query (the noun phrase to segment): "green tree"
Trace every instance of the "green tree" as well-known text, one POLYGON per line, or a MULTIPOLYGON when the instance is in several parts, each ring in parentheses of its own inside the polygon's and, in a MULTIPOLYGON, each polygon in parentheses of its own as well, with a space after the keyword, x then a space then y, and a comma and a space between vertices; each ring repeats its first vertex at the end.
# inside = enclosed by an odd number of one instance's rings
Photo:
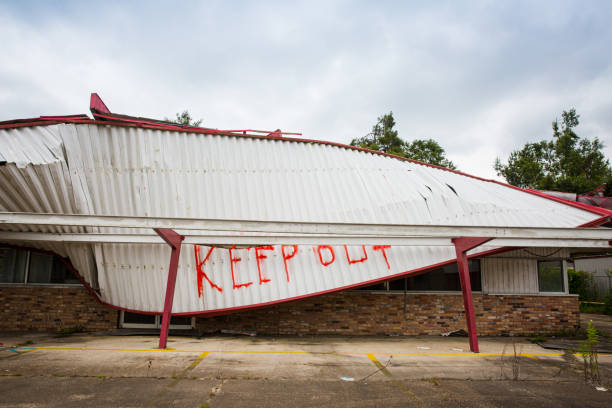
POLYGON ((164 119, 166 122, 195 127, 200 127, 203 120, 202 119, 196 120, 192 118, 189 112, 186 110, 181 113, 176 113, 176 119, 172 119, 166 118, 164 119))
POLYGON ((591 140, 579 137, 574 130, 579 124, 579 116, 574 109, 562 113, 561 124, 557 119, 552 123, 553 135, 552 140, 525 144, 522 149, 511 152, 507 164, 503 164, 499 158, 496 159, 494 167, 498 175, 504 177, 508 183, 519 187, 546 190, 554 190, 578 193, 588 192, 605 182, 612 180, 612 171, 609 161, 602 152, 604 145, 598 138, 591 140))
POLYGON ((351 140, 351 145, 354 145, 373 150, 378 150, 387 153, 397 155, 403 157, 403 149, 405 142, 400 138, 399 138, 397 130, 393 129, 396 124, 392 112, 389 113, 382 116, 377 119, 377 123, 373 126, 372 131, 366 135, 360 138, 351 140))
POLYGON ((420 161, 427 163, 455 169, 454 164, 445 157, 445 150, 435 141, 431 139, 417 139, 410 142, 406 142, 399 137, 397 130, 394 130, 395 122, 392 111, 380 117, 379 117, 371 132, 360 138, 352 139, 351 145, 380 151, 398 156, 420 161))
POLYGON ((416 139, 411 142, 407 142, 404 147, 404 151, 405 157, 427 163, 445 167, 452 169, 456 169, 455 165, 445 157, 445 150, 435 141, 431 139, 416 139))

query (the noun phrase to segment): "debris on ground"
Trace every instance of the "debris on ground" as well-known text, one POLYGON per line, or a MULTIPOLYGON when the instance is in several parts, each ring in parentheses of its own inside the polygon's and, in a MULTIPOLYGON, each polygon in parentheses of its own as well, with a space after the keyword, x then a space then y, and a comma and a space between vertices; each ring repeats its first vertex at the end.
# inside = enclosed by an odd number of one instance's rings
POLYGON ((256 336, 257 334, 257 332, 256 331, 246 330, 235 330, 227 329, 223 329, 219 331, 224 334, 234 334, 250 336, 256 336))
MULTIPOLYGON (((561 350, 580 350, 580 344, 583 340, 582 339, 568 338, 556 338, 554 339, 550 339, 542 343, 537 343, 542 347, 546 349, 561 350)), ((612 339, 606 338, 600 338, 599 343, 597 347, 597 352, 601 354, 607 354, 612 353, 612 339)))
POLYGON ((466 337, 469 335, 468 334, 465 330, 461 329, 453 331, 451 331, 446 333, 442 333, 441 336, 450 337, 466 337))
POLYGON ((354 380, 354 378, 352 377, 342 377, 340 378, 344 381, 353 382, 354 380))
POLYGON ((426 350, 430 350, 431 348, 432 347, 424 346, 417 346, 417 349, 426 350))

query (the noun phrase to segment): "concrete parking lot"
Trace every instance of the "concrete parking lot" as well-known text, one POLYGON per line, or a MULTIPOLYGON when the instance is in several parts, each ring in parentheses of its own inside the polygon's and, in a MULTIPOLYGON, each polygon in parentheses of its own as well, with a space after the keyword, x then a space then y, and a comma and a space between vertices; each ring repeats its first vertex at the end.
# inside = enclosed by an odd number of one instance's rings
MULTIPOLYGON (((169 350, 158 350, 156 336, 104 336, 83 333, 62 338, 46 334, 0 335, 0 407, 76 406, 183 406, 192 407, 319 406, 332 404, 339 407, 366 406, 576 406, 610 407, 612 403, 612 392, 599 390, 583 381, 580 357, 542 348, 523 339, 499 338, 481 338, 479 355, 468 352, 467 338, 415 337, 405 338, 289 337, 285 338, 212 336, 202 338, 170 337, 169 350)), ((602 385, 610 389, 612 376, 612 355, 599 355, 602 385)))

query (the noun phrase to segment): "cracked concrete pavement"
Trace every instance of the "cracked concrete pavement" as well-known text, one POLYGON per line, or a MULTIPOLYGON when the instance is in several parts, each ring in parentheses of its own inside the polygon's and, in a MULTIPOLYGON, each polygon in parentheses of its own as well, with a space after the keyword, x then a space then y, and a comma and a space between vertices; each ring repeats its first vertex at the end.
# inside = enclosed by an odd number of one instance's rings
MULTIPOLYGON (((469 353, 467 338, 416 337, 247 337, 209 336, 201 338, 170 337, 169 350, 158 350, 156 336, 103 336, 92 334, 77 334, 67 337, 31 333, 27 334, 0 334, 0 407, 77 406, 190 406, 194 407, 317 406, 332 404, 339 407, 366 406, 580 406, 607 407, 612 405, 612 393, 599 391, 583 380, 579 358, 554 350, 547 350, 521 339, 503 338, 480 338, 480 354, 469 353)), ((612 356, 602 355, 599 359, 602 382, 609 389, 612 385, 612 356)))

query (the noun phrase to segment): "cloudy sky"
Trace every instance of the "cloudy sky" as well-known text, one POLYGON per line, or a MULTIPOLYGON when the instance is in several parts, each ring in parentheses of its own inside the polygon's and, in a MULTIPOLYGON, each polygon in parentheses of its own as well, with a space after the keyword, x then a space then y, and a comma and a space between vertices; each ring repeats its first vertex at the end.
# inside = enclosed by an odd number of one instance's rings
POLYGON ((367 133, 379 115, 393 111, 402 139, 433 138, 439 142, 462 171, 494 179, 493 161, 528 142, 551 137, 550 123, 564 110, 575 107, 581 116, 580 136, 599 137, 605 144, 608 158, 612 154, 612 1, 464 2, 405 2, 309 1, 305 2, 223 1, 163 3, 151 2, 64 2, 60 7, 49 2, 0 2, 0 120, 55 114, 88 113, 89 92, 98 92, 113 112, 163 119, 185 108, 211 128, 280 129, 302 133, 305 137, 346 143, 367 133))

